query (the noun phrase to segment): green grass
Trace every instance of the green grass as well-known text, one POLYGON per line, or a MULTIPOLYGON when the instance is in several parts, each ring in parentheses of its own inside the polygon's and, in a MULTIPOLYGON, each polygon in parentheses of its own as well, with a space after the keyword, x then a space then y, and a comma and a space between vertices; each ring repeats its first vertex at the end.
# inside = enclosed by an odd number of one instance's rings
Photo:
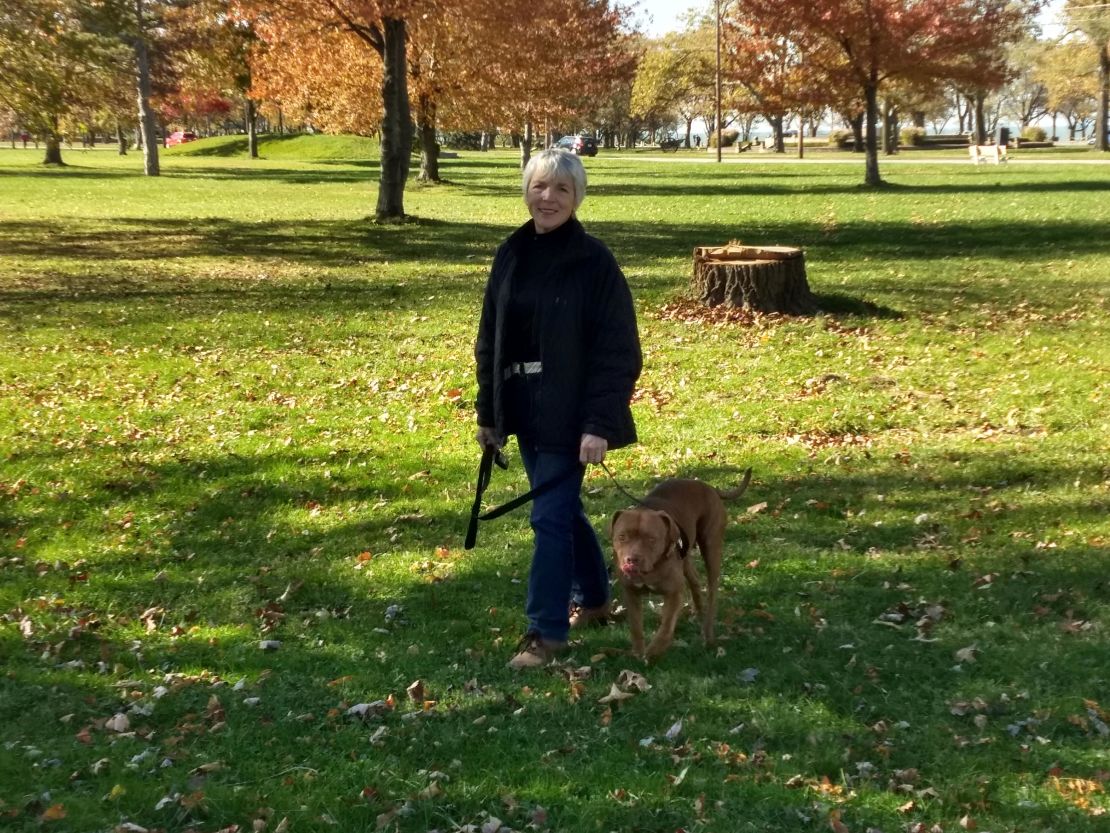
MULTIPOLYGON (((447 185, 409 188, 407 225, 374 226, 375 154, 359 141, 304 137, 263 146, 264 160, 225 157, 215 140, 164 154, 164 177, 143 179, 139 155, 69 151, 67 170, 40 169, 37 153, 0 149, 0 787, 0 829, 100 832, 125 822, 168 831, 212 831, 287 818, 289 831, 445 830, 498 818, 511 828, 572 831, 825 831, 836 818, 851 830, 960 829, 966 815, 982 830, 1104 830, 1110 760, 1108 671, 1110 452, 1110 166, 887 164, 888 189, 861 190, 862 166, 664 164, 604 152, 588 163, 591 186, 581 219, 617 253, 636 296, 646 362, 635 410, 643 442, 610 458, 623 484, 637 493, 667 475, 699 476, 725 486, 750 464, 756 477, 727 534, 720 650, 705 650, 691 621, 680 625, 682 644, 651 668, 619 653, 628 642, 623 625, 585 634, 571 657, 591 675, 571 682, 565 669, 515 675, 503 667, 519 634, 530 536, 523 511, 483 526, 477 550, 461 550, 474 473, 472 350, 480 294, 494 247, 523 217, 513 153, 466 153, 442 163, 447 185), (804 245, 811 284, 827 314, 813 319, 738 321, 681 317, 692 246, 733 240, 804 245), (653 687, 610 710, 598 703, 624 668, 643 672, 653 687), (344 715, 349 706, 392 698, 395 707, 363 724, 344 715), (432 705, 410 702, 404 690, 419 678, 432 705), (113 732, 104 721, 127 712, 129 731, 113 732)), ((585 501, 598 526, 627 502, 603 475, 591 470, 585 501)), ((489 492, 497 503, 524 487, 517 460, 489 492)))

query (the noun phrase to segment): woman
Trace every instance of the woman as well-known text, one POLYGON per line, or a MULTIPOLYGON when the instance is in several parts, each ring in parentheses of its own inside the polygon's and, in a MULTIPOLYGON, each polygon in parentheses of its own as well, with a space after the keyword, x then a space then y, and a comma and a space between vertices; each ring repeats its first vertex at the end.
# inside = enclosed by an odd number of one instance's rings
POLYGON ((566 645, 569 627, 603 621, 608 612, 609 585, 605 562, 596 534, 585 515, 579 495, 586 463, 601 463, 608 451, 637 441, 629 403, 642 362, 634 310, 628 285, 612 254, 602 242, 587 235, 574 214, 586 194, 586 172, 577 156, 554 148, 534 155, 523 173, 523 198, 532 218, 498 247, 486 289, 475 351, 479 386, 477 400, 478 444, 500 447, 508 435, 515 434, 532 488, 564 475, 558 486, 534 499, 531 512, 534 546, 526 608, 529 627, 508 666, 519 669, 544 665, 566 645))

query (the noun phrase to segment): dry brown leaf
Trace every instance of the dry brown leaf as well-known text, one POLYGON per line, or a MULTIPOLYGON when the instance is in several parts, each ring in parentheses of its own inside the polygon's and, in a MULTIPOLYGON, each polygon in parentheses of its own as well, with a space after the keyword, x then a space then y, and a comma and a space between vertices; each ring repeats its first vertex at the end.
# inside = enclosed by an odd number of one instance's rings
POLYGON ((636 672, 629 670, 622 670, 618 678, 617 684, 629 688, 633 688, 641 692, 647 692, 652 687, 644 676, 636 672))
POLYGON ((961 663, 974 663, 976 660, 976 654, 978 650, 975 644, 967 647, 960 649, 955 652, 955 659, 961 663))
POLYGON ((841 820, 841 811, 838 809, 833 809, 829 814, 828 820, 830 829, 834 831, 834 833, 850 833, 849 829, 841 820))
POLYGON ((59 802, 48 807, 42 814, 40 819, 44 821, 57 821, 66 818, 67 814, 64 805, 59 802))
POLYGON ((605 704, 618 703, 634 697, 634 693, 625 692, 620 689, 616 683, 612 684, 610 692, 605 696, 598 700, 598 704, 605 704))

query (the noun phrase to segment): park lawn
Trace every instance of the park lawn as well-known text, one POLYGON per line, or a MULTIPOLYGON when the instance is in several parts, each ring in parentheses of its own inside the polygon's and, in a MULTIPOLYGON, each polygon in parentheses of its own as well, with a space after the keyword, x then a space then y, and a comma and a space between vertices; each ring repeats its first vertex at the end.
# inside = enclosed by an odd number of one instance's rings
MULTIPOLYGON (((1110 165, 885 165, 889 189, 861 190, 862 165, 708 165, 602 155, 587 162, 592 186, 580 218, 617 253, 636 297, 646 364, 634 405, 642 442, 609 458, 622 485, 639 494, 665 475, 699 476, 724 486, 755 470, 728 532, 719 646, 702 647, 693 621, 679 626, 682 644, 650 668, 627 655, 624 625, 584 633, 564 666, 520 675, 503 667, 519 635, 530 537, 523 511, 483 526, 476 550, 461 550, 475 469, 471 351, 480 294, 494 246, 525 217, 512 153, 466 153, 442 163, 446 184, 408 189, 408 225, 373 225, 375 160, 321 136, 300 155, 260 160, 166 152, 162 178, 143 179, 138 155, 70 151, 67 170, 39 169, 37 152, 0 150, 0 829, 18 831, 196 830, 454 830, 468 824, 557 831, 1102 830, 1110 807, 1110 585, 1110 407, 1110 165), (804 245, 811 285, 828 313, 810 320, 699 313, 684 299, 692 246, 733 240, 804 245), (644 675, 650 690, 619 683, 630 698, 600 704, 625 669, 644 675), (364 721, 347 715, 352 706, 382 701, 364 721)), ((603 473, 591 469, 584 499, 598 527, 627 501, 603 473)), ((524 489, 516 459, 489 492, 494 503, 524 489)))

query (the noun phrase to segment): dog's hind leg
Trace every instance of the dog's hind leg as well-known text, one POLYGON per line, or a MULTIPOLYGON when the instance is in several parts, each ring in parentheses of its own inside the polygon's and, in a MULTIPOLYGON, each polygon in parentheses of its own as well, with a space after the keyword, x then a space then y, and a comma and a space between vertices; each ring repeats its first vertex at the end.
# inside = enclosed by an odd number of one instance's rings
POLYGON ((700 585, 700 578, 698 574, 697 569, 691 557, 688 557, 683 560, 683 572, 686 583, 690 593, 690 598, 696 614, 700 620, 703 618, 705 605, 700 585))
POLYGON ((717 599, 723 553, 723 524, 721 528, 709 531, 699 538, 698 549, 703 556, 706 570, 706 599, 702 619, 702 632, 705 643, 711 646, 715 641, 715 625, 717 614, 717 599))

